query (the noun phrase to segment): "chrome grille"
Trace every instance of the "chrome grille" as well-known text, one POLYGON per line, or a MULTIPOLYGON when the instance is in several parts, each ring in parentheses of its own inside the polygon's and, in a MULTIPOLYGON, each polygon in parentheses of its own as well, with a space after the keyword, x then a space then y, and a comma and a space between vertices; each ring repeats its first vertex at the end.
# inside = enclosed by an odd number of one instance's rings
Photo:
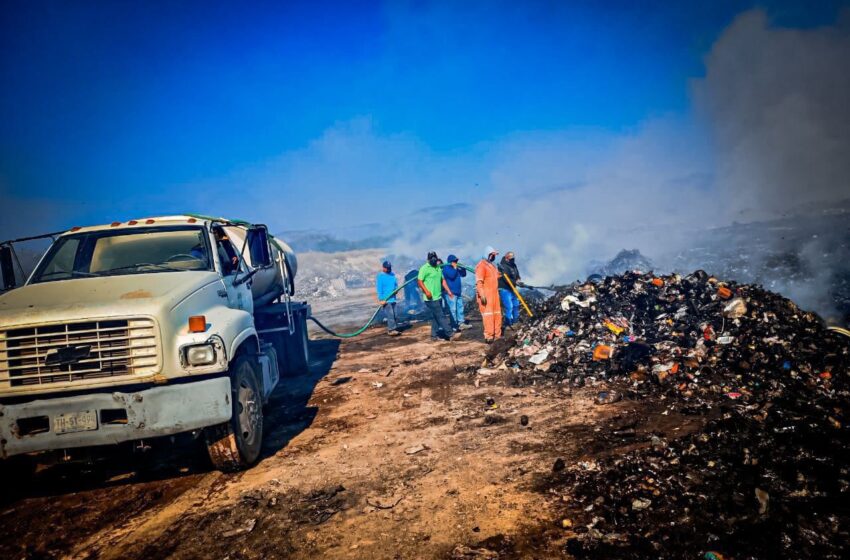
POLYGON ((158 340, 154 321, 150 319, 119 319, 43 325, 10 329, 0 332, 0 386, 14 387, 79 381, 107 377, 148 374, 155 372, 159 362, 158 351, 158 340), (62 358, 76 353, 76 357, 62 358))

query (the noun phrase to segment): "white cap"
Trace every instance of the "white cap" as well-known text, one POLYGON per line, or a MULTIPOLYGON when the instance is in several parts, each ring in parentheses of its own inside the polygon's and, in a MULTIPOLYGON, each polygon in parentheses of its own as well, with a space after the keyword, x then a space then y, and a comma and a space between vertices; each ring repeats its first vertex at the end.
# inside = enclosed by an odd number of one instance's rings
POLYGON ((488 247, 485 247, 483 255, 486 260, 489 256, 489 255, 494 253, 498 254, 497 250, 491 246, 486 246, 488 247))

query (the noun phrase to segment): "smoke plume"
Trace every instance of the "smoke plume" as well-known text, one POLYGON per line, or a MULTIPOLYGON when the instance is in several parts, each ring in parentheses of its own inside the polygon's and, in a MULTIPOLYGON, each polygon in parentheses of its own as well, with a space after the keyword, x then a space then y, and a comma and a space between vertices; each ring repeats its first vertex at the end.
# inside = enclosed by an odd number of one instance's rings
MULTIPOLYGON (((585 276, 589 260, 611 258, 621 248, 638 248, 662 266, 672 266, 672 256, 688 248, 712 243, 711 230, 737 221, 768 220, 817 209, 850 196, 850 39, 846 25, 803 30, 772 27, 763 11, 755 10, 741 14, 720 36, 705 57, 705 76, 692 83, 693 110, 686 119, 663 118, 651 120, 629 133, 612 135, 583 130, 521 135, 491 147, 491 156, 481 165, 491 190, 482 196, 468 217, 436 225, 428 236, 410 234, 393 249, 419 255, 430 248, 462 250, 467 257, 480 257, 481 247, 490 243, 503 251, 514 249, 530 283, 567 282, 585 276)), ((766 259, 772 252, 800 250, 802 262, 810 263, 812 246, 787 247, 779 235, 755 257, 766 259)), ((809 285, 807 300, 819 308, 826 287, 809 285)), ((706 247, 708 251, 734 253, 735 247, 706 247)), ((819 270, 809 281, 831 277, 829 271, 819 270)))

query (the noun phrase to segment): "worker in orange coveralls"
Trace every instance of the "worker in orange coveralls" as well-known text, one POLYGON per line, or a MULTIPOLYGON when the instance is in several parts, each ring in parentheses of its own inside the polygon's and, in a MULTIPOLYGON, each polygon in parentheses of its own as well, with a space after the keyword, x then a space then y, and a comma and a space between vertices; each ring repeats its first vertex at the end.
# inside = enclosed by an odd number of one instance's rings
POLYGON ((484 255, 476 267, 475 271, 477 300, 482 317, 485 341, 489 343, 502 336, 502 314, 499 296, 498 283, 500 276, 498 269, 494 263, 498 252, 491 246, 485 248, 484 255))

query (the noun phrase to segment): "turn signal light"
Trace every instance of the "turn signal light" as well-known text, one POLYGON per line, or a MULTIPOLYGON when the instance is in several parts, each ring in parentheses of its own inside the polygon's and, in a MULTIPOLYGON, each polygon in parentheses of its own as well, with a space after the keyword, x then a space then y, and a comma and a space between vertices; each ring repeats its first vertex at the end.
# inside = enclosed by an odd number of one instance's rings
POLYGON ((189 331, 195 333, 200 333, 206 331, 206 320, 205 316, 191 316, 189 319, 189 331))

